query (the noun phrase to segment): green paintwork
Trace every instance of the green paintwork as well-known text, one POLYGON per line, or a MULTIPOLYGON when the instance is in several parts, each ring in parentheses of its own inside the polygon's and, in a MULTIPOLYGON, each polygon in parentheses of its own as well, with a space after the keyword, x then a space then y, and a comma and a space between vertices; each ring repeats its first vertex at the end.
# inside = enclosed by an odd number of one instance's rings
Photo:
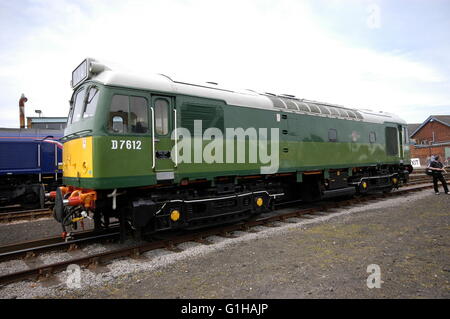
MULTIPOLYGON (((135 187, 157 184, 155 171, 174 171, 175 183, 184 178, 197 179, 212 179, 217 176, 260 174, 260 163, 229 164, 225 163, 180 163, 177 168, 170 159, 156 159, 156 167, 152 170, 152 142, 151 133, 141 134, 112 134, 107 131, 109 104, 114 94, 120 94, 144 97, 152 104, 156 97, 166 97, 177 110, 178 126, 190 127, 190 120, 203 119, 204 130, 210 126, 225 128, 268 128, 277 127, 280 131, 280 172, 290 172, 312 170, 323 170, 333 168, 347 168, 380 164, 398 164, 402 160, 409 164, 409 147, 400 145, 400 156, 386 156, 385 127, 402 127, 395 123, 379 124, 291 113, 282 111, 275 111, 226 105, 223 101, 212 100, 196 97, 177 95, 169 96, 160 92, 149 92, 98 85, 100 92, 99 101, 95 116, 67 126, 65 135, 85 131, 87 135, 93 135, 93 154, 94 178, 64 178, 64 183, 80 187, 100 189, 135 187), (112 149, 112 140, 141 141, 141 149, 112 149), (328 132, 330 128, 337 130, 337 142, 328 142, 328 132), (369 132, 376 132, 376 143, 369 143, 369 132), (278 122, 276 114, 284 114, 278 122), (357 134, 356 143, 351 139, 357 134)), ((174 143, 169 136, 157 136, 156 150, 170 151, 174 143)), ((175 120, 171 110, 169 122, 171 133, 175 120)), ((302 181, 302 175, 298 173, 298 181, 302 181)), ((149 110, 149 122, 152 117, 149 110)), ((205 140, 203 145, 209 144, 205 140)))

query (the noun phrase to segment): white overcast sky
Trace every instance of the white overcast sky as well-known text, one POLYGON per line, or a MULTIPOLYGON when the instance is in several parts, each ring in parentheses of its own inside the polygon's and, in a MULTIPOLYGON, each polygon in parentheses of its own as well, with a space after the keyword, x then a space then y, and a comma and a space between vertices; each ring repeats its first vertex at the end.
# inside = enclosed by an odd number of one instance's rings
POLYGON ((340 104, 352 107, 389 111, 400 115, 409 123, 421 122, 432 114, 450 114, 450 0, 340 0, 257 0, 253 1, 173 0, 122 1, 66 0, 0 0, 0 127, 19 127, 18 101, 22 92, 28 97, 25 116, 36 116, 34 109, 42 110, 44 116, 66 116, 69 108, 71 71, 87 56, 106 62, 114 68, 139 73, 162 73, 178 80, 198 82, 213 81, 228 87, 246 88, 266 92, 293 94, 299 97, 340 104))

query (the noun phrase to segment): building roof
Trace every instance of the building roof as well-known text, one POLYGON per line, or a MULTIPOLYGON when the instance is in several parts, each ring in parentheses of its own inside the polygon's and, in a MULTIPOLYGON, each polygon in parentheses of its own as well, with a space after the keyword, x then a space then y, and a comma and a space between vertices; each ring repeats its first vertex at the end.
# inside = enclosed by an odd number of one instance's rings
POLYGON ((56 138, 61 138, 63 135, 63 130, 54 130, 34 128, 0 128, 0 138, 44 138, 48 136, 52 136, 56 138))
POLYGON ((66 123, 67 121, 67 117, 27 117, 27 119, 31 120, 32 123, 66 123))
POLYGON ((449 146, 450 144, 450 142, 440 142, 442 143, 426 144, 415 144, 414 147, 417 148, 431 148, 443 146, 449 146))
POLYGON ((408 131, 409 133, 409 137, 411 137, 413 132, 423 123, 413 123, 411 124, 407 124, 408 131))
POLYGON ((428 123, 432 121, 436 121, 441 123, 442 124, 450 127, 450 115, 431 115, 409 135, 412 137, 416 134, 428 123))
POLYGON ((450 115, 432 115, 432 117, 436 119, 442 123, 443 124, 447 124, 445 125, 450 126, 450 115))

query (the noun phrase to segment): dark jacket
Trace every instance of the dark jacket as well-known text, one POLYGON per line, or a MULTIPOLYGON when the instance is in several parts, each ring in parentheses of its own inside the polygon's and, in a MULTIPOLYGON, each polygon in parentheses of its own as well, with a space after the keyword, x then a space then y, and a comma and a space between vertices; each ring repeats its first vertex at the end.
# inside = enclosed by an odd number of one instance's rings
MULTIPOLYGON (((434 160, 433 160, 430 164, 429 166, 433 168, 443 168, 443 164, 441 162, 434 160)), ((442 174, 442 172, 440 171, 432 170, 430 171, 434 174, 442 174)))

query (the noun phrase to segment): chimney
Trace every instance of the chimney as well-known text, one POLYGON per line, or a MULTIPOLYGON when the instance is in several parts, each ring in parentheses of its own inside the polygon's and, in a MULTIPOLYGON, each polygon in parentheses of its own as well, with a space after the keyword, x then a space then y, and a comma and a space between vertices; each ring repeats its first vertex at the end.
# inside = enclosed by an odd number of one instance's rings
POLYGON ((19 99, 20 124, 20 128, 25 128, 25 114, 24 112, 25 102, 29 101, 28 100, 25 96, 26 95, 22 94, 20 100, 19 99))

